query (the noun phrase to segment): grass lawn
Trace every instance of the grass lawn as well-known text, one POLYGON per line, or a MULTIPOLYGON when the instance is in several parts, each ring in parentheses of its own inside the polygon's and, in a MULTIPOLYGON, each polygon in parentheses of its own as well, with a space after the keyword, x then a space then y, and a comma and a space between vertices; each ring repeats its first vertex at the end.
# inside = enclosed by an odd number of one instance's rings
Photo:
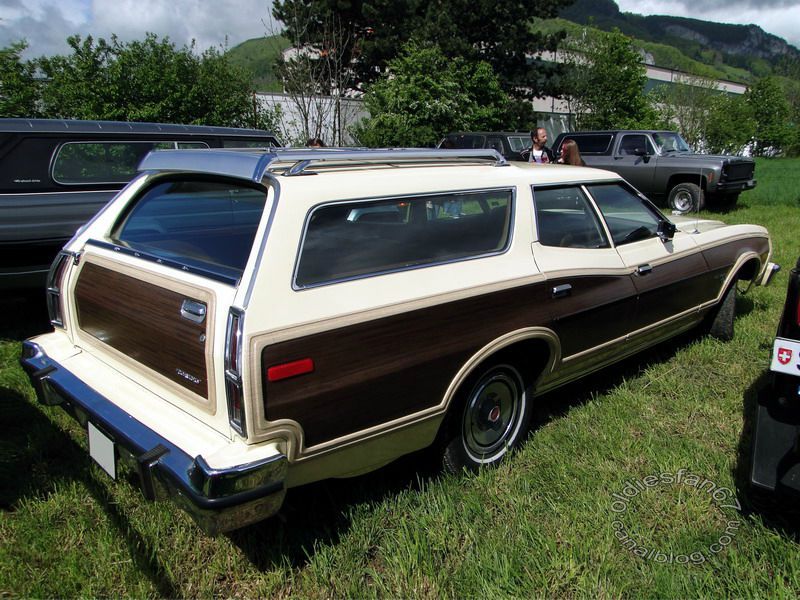
POLYGON ((755 502, 747 490, 749 439, 756 392, 765 384, 770 350, 785 292, 786 274, 800 254, 800 160, 781 159, 758 162, 758 188, 742 195, 738 206, 725 214, 703 213, 727 221, 766 224, 773 236, 774 260, 784 266, 770 288, 756 288, 738 300, 735 339, 728 343, 688 334, 541 399, 538 426, 522 449, 499 468, 474 475, 444 476, 432 466, 436 459, 425 453, 404 458, 377 472, 349 480, 331 480, 291 490, 279 515, 250 528, 215 538, 204 537, 188 516, 167 503, 144 503, 137 488, 125 481, 112 482, 88 458, 83 432, 59 410, 39 406, 17 362, 22 338, 47 330, 44 303, 30 299, 4 298, 0 304, 0 597, 83 596, 188 597, 200 596, 407 597, 587 596, 600 597, 796 596, 800 591, 799 510, 784 514, 755 502))

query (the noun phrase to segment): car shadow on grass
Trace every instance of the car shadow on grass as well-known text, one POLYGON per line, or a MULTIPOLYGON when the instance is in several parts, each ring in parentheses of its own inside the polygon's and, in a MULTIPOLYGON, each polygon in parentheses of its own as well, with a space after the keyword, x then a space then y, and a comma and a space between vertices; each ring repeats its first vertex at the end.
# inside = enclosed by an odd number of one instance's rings
POLYGON ((166 570, 160 563, 154 545, 137 531, 112 495, 110 490, 93 476, 90 466, 92 462, 87 453, 66 431, 50 420, 43 411, 16 390, 0 386, 0 482, 0 511, 15 512, 25 499, 46 498, 67 481, 78 481, 103 509, 124 540, 131 557, 141 572, 149 578, 162 597, 176 598, 184 595, 173 583, 166 570))
POLYGON ((800 495, 789 491, 782 493, 773 493, 755 488, 749 483, 753 464, 753 439, 760 395, 770 392, 770 371, 764 371, 750 386, 743 395, 743 426, 737 450, 737 459, 733 474, 738 496, 742 505, 742 514, 746 517, 760 518, 763 525, 781 535, 800 542, 800 495))
POLYGON ((8 293, 0 296, 0 339, 8 339, 21 341, 35 335, 48 332, 53 329, 49 321, 45 295, 42 290, 31 290, 31 291, 8 293))
POLYGON ((289 564, 295 569, 309 564, 318 547, 337 544, 350 528, 352 512, 360 505, 373 505, 407 490, 420 490, 426 482, 441 477, 441 459, 434 450, 426 449, 402 457, 377 470, 357 477, 325 480, 290 489, 279 512, 273 517, 245 528, 227 534, 257 568, 263 571, 289 564))

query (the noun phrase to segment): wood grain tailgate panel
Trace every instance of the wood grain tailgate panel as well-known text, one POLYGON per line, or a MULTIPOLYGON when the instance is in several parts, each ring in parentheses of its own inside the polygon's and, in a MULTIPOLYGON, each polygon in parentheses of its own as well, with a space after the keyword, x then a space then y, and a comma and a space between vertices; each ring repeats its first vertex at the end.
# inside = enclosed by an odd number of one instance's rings
POLYGON ((206 346, 199 340, 206 332, 206 323, 196 324, 180 316, 181 304, 187 296, 91 263, 83 266, 75 291, 79 326, 86 333, 204 398, 208 398, 208 376, 204 352, 206 346))

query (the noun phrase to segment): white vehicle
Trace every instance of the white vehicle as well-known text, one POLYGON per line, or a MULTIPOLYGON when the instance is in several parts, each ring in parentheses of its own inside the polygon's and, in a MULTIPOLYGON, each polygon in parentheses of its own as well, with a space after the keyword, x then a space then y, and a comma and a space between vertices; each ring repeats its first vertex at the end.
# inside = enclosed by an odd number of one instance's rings
POLYGON ((22 361, 43 403, 64 405, 88 428, 91 455, 113 477, 120 459, 136 466, 146 498, 170 495, 211 534, 265 519, 279 509, 287 488, 330 477, 346 477, 369 471, 417 449, 441 442, 445 465, 454 469, 497 463, 522 440, 536 396, 704 322, 720 337, 732 336, 734 295, 738 278, 764 283, 772 272, 769 235, 763 227, 694 220, 684 229, 670 221, 619 176, 606 171, 566 166, 510 165, 493 150, 340 150, 257 152, 209 150, 152 152, 143 162, 140 175, 66 245, 51 269, 48 297, 54 331, 25 342, 22 361))

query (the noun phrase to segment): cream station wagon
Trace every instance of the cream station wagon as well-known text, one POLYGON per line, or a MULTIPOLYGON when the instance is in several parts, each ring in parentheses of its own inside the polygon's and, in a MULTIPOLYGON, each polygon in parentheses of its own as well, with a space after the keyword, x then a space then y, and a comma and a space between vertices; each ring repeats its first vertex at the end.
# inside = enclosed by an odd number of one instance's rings
POLYGON ((53 332, 25 341, 22 362, 42 402, 64 406, 87 429, 90 455, 114 478, 121 462, 136 468, 146 498, 171 497, 212 534, 261 520, 278 511, 287 488, 330 477, 349 477, 380 467, 405 453, 440 443, 446 468, 458 469, 496 463, 522 440, 536 396, 698 325, 723 338, 732 336, 737 279, 766 284, 772 271, 770 238, 764 227, 695 219, 669 220, 616 173, 569 166, 511 165, 493 150, 275 150, 274 151, 176 150, 151 153, 140 166, 141 173, 67 244, 52 266, 47 294, 53 332))

